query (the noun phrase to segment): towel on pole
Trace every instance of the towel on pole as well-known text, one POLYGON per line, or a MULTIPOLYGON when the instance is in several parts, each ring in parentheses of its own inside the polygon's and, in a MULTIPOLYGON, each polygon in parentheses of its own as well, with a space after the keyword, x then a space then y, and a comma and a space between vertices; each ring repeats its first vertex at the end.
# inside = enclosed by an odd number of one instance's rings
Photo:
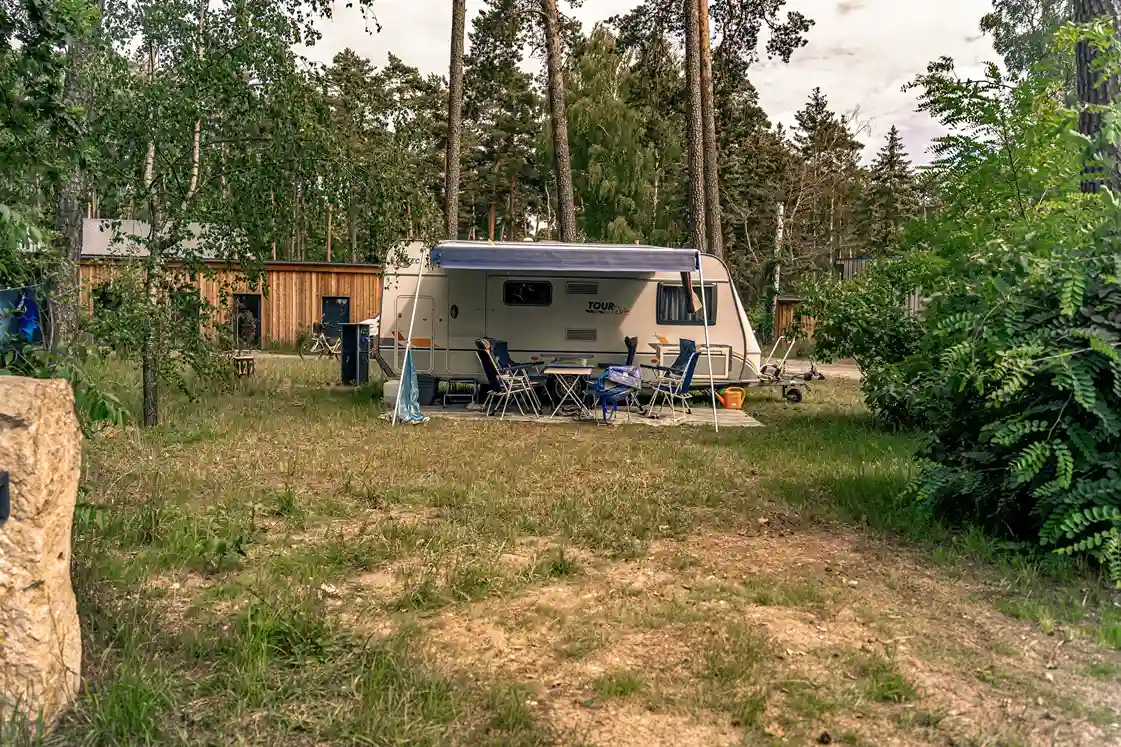
MULTIPOLYGON (((411 349, 406 354, 395 408, 397 422, 414 423, 425 423, 430 419, 422 413, 419 403, 419 386, 411 349)), ((386 413, 381 417, 392 421, 394 413, 386 413)))

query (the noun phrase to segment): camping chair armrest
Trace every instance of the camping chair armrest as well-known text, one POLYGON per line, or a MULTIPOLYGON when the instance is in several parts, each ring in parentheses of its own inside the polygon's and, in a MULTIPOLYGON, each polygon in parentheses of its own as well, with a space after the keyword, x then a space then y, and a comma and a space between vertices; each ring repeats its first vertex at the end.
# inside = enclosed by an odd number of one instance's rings
POLYGON ((672 372, 674 369, 665 366, 655 365, 641 364, 639 368, 646 369, 661 372, 672 372))
POLYGON ((542 365, 541 363, 519 363, 517 364, 513 364, 501 370, 504 371, 522 371, 533 368, 536 368, 542 365))

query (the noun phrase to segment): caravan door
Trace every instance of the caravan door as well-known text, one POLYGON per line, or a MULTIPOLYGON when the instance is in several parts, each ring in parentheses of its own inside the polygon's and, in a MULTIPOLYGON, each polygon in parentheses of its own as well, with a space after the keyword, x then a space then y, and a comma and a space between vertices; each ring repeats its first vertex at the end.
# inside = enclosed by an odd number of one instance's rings
POLYGON ((448 275, 448 307, 447 311, 448 327, 447 371, 451 374, 474 376, 482 373, 475 346, 475 340, 486 335, 486 271, 466 270, 449 270, 448 275))
MULTIPOLYGON (((421 295, 416 298, 416 313, 413 322, 413 343, 412 350, 414 366, 417 372, 431 373, 433 366, 433 297, 421 295)), ((397 316, 394 357, 394 367, 398 372, 403 369, 409 327, 413 312, 413 295, 397 297, 396 310, 397 316)))

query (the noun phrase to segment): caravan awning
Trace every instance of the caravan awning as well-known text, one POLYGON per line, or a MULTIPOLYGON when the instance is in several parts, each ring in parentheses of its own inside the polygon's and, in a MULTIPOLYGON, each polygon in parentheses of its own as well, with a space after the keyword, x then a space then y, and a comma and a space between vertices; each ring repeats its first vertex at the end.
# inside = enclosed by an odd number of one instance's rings
POLYGON ((531 242, 523 243, 445 242, 433 247, 431 254, 432 264, 445 269, 532 271, 615 272, 692 272, 698 269, 699 255, 696 250, 663 248, 635 245, 587 245, 531 242))

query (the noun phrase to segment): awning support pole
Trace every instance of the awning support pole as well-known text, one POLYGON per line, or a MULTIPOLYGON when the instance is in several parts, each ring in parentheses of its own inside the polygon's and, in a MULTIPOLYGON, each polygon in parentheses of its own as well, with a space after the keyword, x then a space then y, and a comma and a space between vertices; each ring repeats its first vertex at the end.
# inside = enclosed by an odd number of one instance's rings
POLYGON ((698 260, 697 264, 701 288, 700 299, 701 297, 702 316, 705 339, 707 360, 708 360, 711 400, 713 409, 714 425, 716 432, 719 432, 719 427, 714 379, 714 374, 712 362, 710 338, 703 270, 700 254, 698 252, 698 260))
POLYGON ((401 402, 401 396, 403 389, 403 375, 405 363, 409 358, 411 350, 413 338, 413 332, 421 282, 423 277, 425 265, 430 255, 428 251, 421 254, 419 271, 413 301, 413 307, 411 315, 405 354, 401 366, 402 378, 395 403, 395 407, 391 423, 392 427, 396 425, 399 410, 401 402))

